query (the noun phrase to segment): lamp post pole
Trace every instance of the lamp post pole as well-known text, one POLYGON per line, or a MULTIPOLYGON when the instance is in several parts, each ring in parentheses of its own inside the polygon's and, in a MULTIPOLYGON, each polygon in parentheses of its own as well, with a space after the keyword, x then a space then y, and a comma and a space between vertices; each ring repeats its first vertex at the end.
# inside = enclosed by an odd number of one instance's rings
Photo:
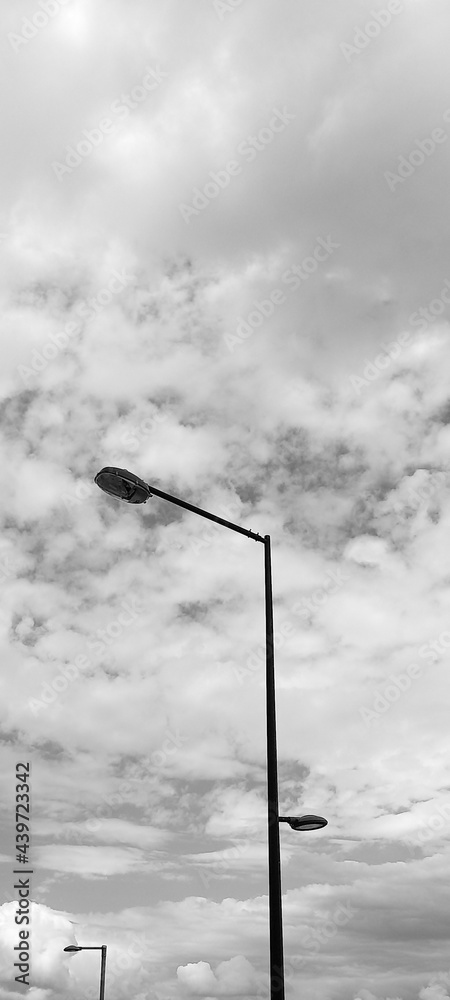
MULTIPOLYGON (((271 541, 269 535, 262 536, 153 487, 126 470, 106 466, 95 477, 96 484, 110 495, 133 504, 145 502, 154 495, 262 543, 264 548, 265 610, 266 636, 266 695, 267 751, 268 827, 269 910, 270 967, 270 1000, 285 1000, 283 945, 281 877, 277 761, 274 650, 272 578, 271 559, 271 541)), ((302 824, 302 819, 297 819, 298 826, 294 826, 294 818, 283 818, 295 829, 315 829, 325 826, 327 821, 321 817, 310 816, 302 818, 309 823, 302 824)))
POLYGON ((100 982, 99 1000, 105 1000, 105 989, 106 967, 107 948, 106 944, 101 946, 66 946, 63 951, 72 953, 84 950, 101 950, 101 959, 100 982))
POLYGON ((278 781, 276 728, 274 653, 272 576, 271 565, 271 538, 267 534, 264 539, 265 595, 266 641, 266 715, 267 737, 268 847, 269 879, 269 929, 270 951, 270 978, 271 1000, 285 1000, 284 980, 281 868, 279 826, 278 781))
POLYGON ((104 1000, 105 996, 105 989, 106 967, 106 960, 107 946, 103 945, 101 948, 101 961, 100 984, 100 989, 99 1000, 104 1000))

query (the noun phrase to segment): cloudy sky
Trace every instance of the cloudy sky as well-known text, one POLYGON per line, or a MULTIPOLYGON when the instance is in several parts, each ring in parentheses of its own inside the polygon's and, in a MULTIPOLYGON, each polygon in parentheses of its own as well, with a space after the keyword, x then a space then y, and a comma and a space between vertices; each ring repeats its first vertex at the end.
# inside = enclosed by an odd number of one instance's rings
POLYGON ((2 173, 0 221, 2 331, 0 376, 3 480, 0 551, 1 812, 0 1000, 82 1000, 97 997, 100 952, 62 953, 68 944, 108 947, 107 1000, 186 1000, 197 997, 267 998, 268 918, 266 835, 263 546, 155 498, 136 508, 107 497, 92 482, 104 465, 127 467, 153 485, 273 539, 280 813, 325 815, 328 827, 307 834, 281 826, 284 929, 288 997, 319 1000, 443 1000, 450 995, 448 891, 450 571, 450 414, 448 182, 450 139, 449 5, 445 0, 203 0, 22 0, 3 6, 1 35, 2 173), (26 991, 14 981, 16 910, 14 824, 15 766, 30 761, 32 806, 32 984, 26 991))

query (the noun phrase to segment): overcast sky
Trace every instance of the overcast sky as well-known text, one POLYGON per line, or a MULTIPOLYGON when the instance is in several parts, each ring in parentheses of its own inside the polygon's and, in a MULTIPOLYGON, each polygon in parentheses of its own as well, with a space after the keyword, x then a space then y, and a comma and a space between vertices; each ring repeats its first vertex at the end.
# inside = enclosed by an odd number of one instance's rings
POLYGON ((108 945, 107 1000, 187 1000, 194 997, 267 999, 268 943, 263 564, 263 546, 156 498, 134 508, 104 495, 92 479, 105 464, 127 468, 157 487, 273 539, 280 814, 321 813, 329 825, 319 832, 297 833, 281 824, 284 931, 288 998, 311 1000, 443 1000, 450 995, 448 880, 449 769, 450 279, 448 223, 450 127, 449 4, 443 0, 237 0, 20 0, 3 6, 1 34, 2 174, 0 218, 2 476, 0 562, 1 614, 1 818, 0 1000, 17 998, 13 967, 17 941, 14 832, 15 765, 32 762, 32 987, 23 994, 33 1000, 82 1000, 97 997, 100 952, 62 953, 67 944, 108 945))

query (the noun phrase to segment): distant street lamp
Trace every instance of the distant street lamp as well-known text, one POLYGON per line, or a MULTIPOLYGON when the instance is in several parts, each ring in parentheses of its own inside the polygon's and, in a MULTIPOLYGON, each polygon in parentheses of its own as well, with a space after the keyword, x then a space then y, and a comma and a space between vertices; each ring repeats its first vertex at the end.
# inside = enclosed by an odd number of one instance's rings
POLYGON ((99 1000, 104 1000, 105 994, 106 961, 107 951, 107 945, 97 946, 76 946, 72 945, 64 948, 64 952, 74 953, 84 950, 101 950, 102 953, 101 958, 100 983, 100 987, 99 1000))
POLYGON ((264 544, 266 647, 266 708, 267 754, 268 822, 269 890, 270 976, 271 1000, 285 1000, 282 916, 282 903, 279 822, 286 822, 295 830, 317 830, 327 825, 327 820, 318 816, 290 817, 280 817, 278 811, 278 790, 275 691, 272 577, 271 568, 271 544, 269 535, 262 536, 149 485, 128 470, 112 467, 105 467, 95 477, 94 482, 107 494, 132 504, 144 503, 154 495, 264 544))

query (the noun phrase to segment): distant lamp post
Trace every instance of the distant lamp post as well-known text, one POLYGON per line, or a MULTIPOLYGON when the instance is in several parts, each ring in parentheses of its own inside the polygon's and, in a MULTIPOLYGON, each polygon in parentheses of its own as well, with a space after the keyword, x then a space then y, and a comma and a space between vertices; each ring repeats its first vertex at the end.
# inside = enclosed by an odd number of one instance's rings
POLYGON ((97 946, 76 946, 72 945, 64 948, 64 952, 74 953, 84 950, 101 950, 100 991, 99 996, 99 1000, 104 1000, 105 996, 106 961, 107 951, 107 945, 97 946))
POLYGON ((317 830, 327 825, 327 820, 317 816, 291 817, 278 817, 278 789, 275 692, 273 611, 271 556, 271 541, 269 535, 262 536, 149 485, 128 470, 112 467, 105 467, 94 478, 95 483, 107 494, 132 504, 144 503, 154 495, 264 544, 265 611, 266 633, 266 716, 267 752, 269 907, 270 969, 270 1000, 285 1000, 282 917, 281 870, 280 854, 279 821, 288 822, 293 830, 317 830))

